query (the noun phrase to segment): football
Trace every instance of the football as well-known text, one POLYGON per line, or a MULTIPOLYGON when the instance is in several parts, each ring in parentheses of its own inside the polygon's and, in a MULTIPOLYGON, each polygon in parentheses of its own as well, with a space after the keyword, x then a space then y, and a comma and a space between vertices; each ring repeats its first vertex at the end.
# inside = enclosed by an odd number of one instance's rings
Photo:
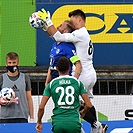
POLYGON ((44 22, 41 20, 39 18, 37 14, 37 12, 34 13, 33 12, 29 18, 29 22, 31 27, 36 28, 42 28, 44 26, 44 22))
POLYGON ((7 88, 2 88, 2 90, 0 92, 0 97, 1 97, 6 100, 10 101, 15 98, 15 93, 13 89, 9 88, 5 87, 7 88))

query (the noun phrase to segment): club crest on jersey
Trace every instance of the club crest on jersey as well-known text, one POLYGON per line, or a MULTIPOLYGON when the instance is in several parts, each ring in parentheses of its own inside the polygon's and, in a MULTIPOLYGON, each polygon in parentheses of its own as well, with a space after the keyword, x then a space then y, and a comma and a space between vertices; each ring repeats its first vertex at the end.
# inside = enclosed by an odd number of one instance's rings
POLYGON ((60 51, 60 49, 57 49, 56 52, 57 55, 60 51))

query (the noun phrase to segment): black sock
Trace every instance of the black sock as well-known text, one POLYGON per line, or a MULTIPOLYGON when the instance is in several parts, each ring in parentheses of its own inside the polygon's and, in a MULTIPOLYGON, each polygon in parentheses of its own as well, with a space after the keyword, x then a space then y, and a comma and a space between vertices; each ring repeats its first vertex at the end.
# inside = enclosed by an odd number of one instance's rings
MULTIPOLYGON (((96 115, 94 115, 95 114, 95 108, 93 107, 87 112, 83 118, 85 121, 89 122, 91 124, 91 127, 94 127, 94 125, 93 125, 98 120, 95 118, 96 115), (93 113, 93 114, 92 113, 93 113), (93 116, 94 115, 94 116, 93 116)), ((79 110, 82 110, 84 108, 84 106, 80 106, 80 109, 79 110)))
POLYGON ((96 110, 94 106, 90 109, 90 112, 93 116, 95 119, 96 121, 97 119, 96 110))
POLYGON ((94 124, 96 120, 94 116, 92 114, 90 110, 92 109, 90 109, 85 115, 83 118, 83 119, 91 124, 91 127, 94 127, 93 123, 94 124))

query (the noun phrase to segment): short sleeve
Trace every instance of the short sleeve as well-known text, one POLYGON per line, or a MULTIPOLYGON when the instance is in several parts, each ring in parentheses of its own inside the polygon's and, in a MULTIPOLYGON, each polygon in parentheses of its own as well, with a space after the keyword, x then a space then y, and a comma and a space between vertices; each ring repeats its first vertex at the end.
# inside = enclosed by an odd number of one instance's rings
POLYGON ((31 86, 31 82, 30 77, 26 74, 25 75, 26 88, 26 91, 32 90, 31 86))
POLYGON ((80 88, 81 92, 80 90, 80 95, 87 93, 87 92, 85 88, 85 87, 81 81, 80 82, 80 88))
POLYGON ((43 94, 43 96, 49 96, 50 98, 51 94, 50 89, 50 84, 48 84, 45 88, 43 94))

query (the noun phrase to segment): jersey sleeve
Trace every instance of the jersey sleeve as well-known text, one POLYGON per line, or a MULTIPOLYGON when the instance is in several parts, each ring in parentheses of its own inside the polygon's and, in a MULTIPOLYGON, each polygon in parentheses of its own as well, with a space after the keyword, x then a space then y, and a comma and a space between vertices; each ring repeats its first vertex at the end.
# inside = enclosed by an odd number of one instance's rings
POLYGON ((70 33, 67 33, 61 34, 58 30, 53 36, 56 41, 61 42, 71 42, 75 43, 81 41, 80 39, 75 36, 74 32, 70 33))
POLYGON ((30 77, 26 74, 25 75, 26 88, 26 91, 32 90, 31 86, 31 82, 30 77))
POLYGON ((85 88, 85 87, 81 81, 80 82, 80 95, 87 93, 87 92, 85 88))
POLYGON ((50 98, 51 94, 50 89, 50 84, 48 84, 45 88, 43 94, 43 96, 49 96, 50 98))

